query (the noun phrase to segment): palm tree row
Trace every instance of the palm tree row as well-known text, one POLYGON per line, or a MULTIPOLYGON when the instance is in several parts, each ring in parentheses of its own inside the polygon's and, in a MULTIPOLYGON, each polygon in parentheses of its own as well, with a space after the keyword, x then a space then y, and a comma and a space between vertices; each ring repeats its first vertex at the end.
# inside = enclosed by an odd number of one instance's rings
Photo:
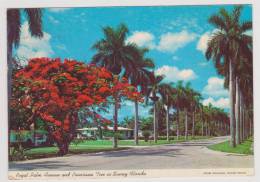
MULTIPOLYGON (((164 75, 157 75, 151 70, 154 68, 154 64, 152 60, 145 57, 148 49, 138 47, 135 43, 126 43, 126 38, 128 31, 127 27, 122 24, 115 29, 111 27, 107 27, 103 28, 104 38, 97 42, 92 48, 98 51, 93 57, 92 64, 105 67, 114 74, 119 76, 128 78, 129 82, 137 88, 143 94, 147 102, 150 98, 153 102, 154 109, 153 107, 154 120, 153 124, 154 136, 154 142, 157 142, 158 134, 158 118, 162 119, 161 115, 165 109, 166 117, 166 130, 167 140, 169 140, 170 132, 170 109, 176 109, 176 131, 177 139, 179 139, 180 131, 179 127, 180 125, 180 118, 179 116, 180 112, 185 113, 185 139, 188 138, 189 115, 191 115, 192 121, 192 136, 195 136, 195 120, 196 114, 200 111, 202 104, 200 103, 201 99, 201 95, 190 87, 189 82, 185 85, 180 81, 175 84, 173 83, 167 84, 162 82, 164 75)), ((138 112, 138 102, 135 100, 135 132, 134 136, 136 145, 138 145, 138 125, 139 121, 138 112)), ((114 133, 117 132, 117 123, 118 105, 115 101, 114 124, 114 133)), ((117 148, 117 139, 115 134, 113 141, 113 146, 117 148)), ((209 119, 207 119, 207 123, 210 123, 209 119)), ((201 131, 204 131, 203 127, 201 131)))
MULTIPOLYGON (((161 96, 157 104, 157 110, 152 111, 155 116, 157 115, 161 122, 166 122, 165 126, 167 139, 169 142, 170 134, 170 118, 176 118, 176 139, 179 140, 179 136, 181 135, 180 128, 181 123, 180 122, 181 118, 183 120, 184 130, 184 137, 186 141, 190 134, 193 138, 195 135, 208 136, 213 136, 228 135, 229 126, 227 113, 222 109, 214 107, 210 104, 208 106, 204 106, 201 102, 202 97, 198 92, 191 88, 189 82, 184 86, 182 81, 178 81, 176 84, 172 83, 169 84, 165 83, 161 83, 157 85, 158 90, 158 94, 161 96), (174 114, 170 114, 170 110, 174 110, 174 114), (182 117, 180 116, 182 113, 182 117), (157 114, 154 113, 157 112, 157 114)), ((174 126, 174 120, 172 120, 172 126, 174 126)), ((157 128, 155 128, 154 131, 155 133, 157 128)), ((158 140, 155 137, 155 142, 158 140)), ((153 136, 157 137, 157 135, 153 136)))
POLYGON ((253 134, 253 80, 252 41, 252 37, 246 33, 252 29, 252 22, 250 21, 241 22, 240 18, 242 9, 242 6, 236 6, 231 13, 224 9, 220 9, 219 13, 211 16, 209 19, 209 23, 216 27, 217 31, 213 34, 208 43, 208 46, 205 54, 207 59, 213 61, 218 73, 225 77, 225 87, 228 87, 229 91, 230 107, 230 130, 231 136, 230 145, 234 147, 245 139, 253 134))

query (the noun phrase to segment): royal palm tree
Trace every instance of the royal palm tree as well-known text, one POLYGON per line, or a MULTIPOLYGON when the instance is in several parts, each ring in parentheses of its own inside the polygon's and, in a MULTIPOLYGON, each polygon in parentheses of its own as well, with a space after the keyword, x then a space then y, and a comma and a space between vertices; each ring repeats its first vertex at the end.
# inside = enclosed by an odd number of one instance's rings
POLYGON ((167 141, 169 141, 169 111, 172 104, 172 98, 173 90, 171 84, 163 83, 159 85, 159 92, 162 97, 162 101, 164 104, 166 108, 166 129, 167 141))
POLYGON ((120 24, 117 28, 115 28, 108 26, 103 28, 104 38, 97 42, 92 46, 92 49, 97 50, 97 52, 93 57, 91 63, 96 65, 105 67, 114 74, 119 75, 124 70, 126 75, 127 74, 136 68, 134 57, 138 57, 140 53, 138 48, 137 48, 136 44, 128 43, 126 43, 126 38, 128 33, 128 29, 124 24, 120 24))
POLYGON ((195 95, 195 93, 192 88, 191 90, 190 83, 188 83, 190 82, 186 83, 185 87, 183 87, 184 91, 183 89, 184 94, 183 95, 183 100, 182 100, 184 107, 183 105, 185 116, 185 140, 187 140, 188 136, 188 114, 189 110, 191 110, 192 105, 193 107, 193 100, 197 93, 195 95))
POLYGON ((198 111, 200 106, 201 94, 198 92, 192 89, 191 90, 189 96, 190 106, 190 110, 192 113, 192 137, 196 136, 195 135, 195 117, 196 111, 198 111))
MULTIPOLYGON (((148 85, 150 82, 151 72, 150 70, 154 68, 154 64, 152 60, 144 57, 145 53, 148 52, 148 49, 139 49, 140 53, 134 60, 136 65, 138 65, 130 72, 126 72, 125 77, 129 78, 131 84, 137 88, 138 90, 138 87, 142 95, 145 95, 147 90, 148 85)), ((135 113, 135 127, 134 131, 135 144, 138 145, 138 132, 139 128, 138 125, 139 121, 138 110, 138 100, 136 100, 134 101, 135 113)))
POLYGON ((217 69, 219 74, 225 76, 225 82, 229 84, 230 113, 230 128, 231 138, 230 143, 232 147, 236 147, 235 134, 235 115, 234 102, 235 90, 234 83, 236 79, 235 70, 239 60, 239 55, 243 47, 243 52, 248 52, 249 48, 247 43, 250 37, 244 33, 252 27, 252 23, 248 22, 240 23, 240 17, 242 6, 236 6, 232 12, 230 13, 224 9, 220 9, 219 13, 211 16, 208 21, 218 29, 213 35, 208 43, 207 49, 205 54, 207 59, 212 59, 217 69))
MULTIPOLYGON (((136 44, 126 43, 126 37, 128 33, 128 28, 124 24, 120 24, 117 28, 115 28, 108 26, 103 28, 104 38, 99 41, 92 46, 92 50, 93 49, 97 50, 97 52, 93 57, 91 63, 96 65, 101 66, 106 68, 114 74, 120 77, 122 74, 127 75, 137 69, 137 65, 135 59, 140 57, 140 52, 136 44)), ((117 146, 117 128, 118 108, 119 110, 118 103, 118 98, 115 98, 114 117, 114 128, 113 147, 116 148, 117 146)))
MULTIPOLYGON (((20 44, 21 24, 21 15, 22 11, 24 12, 28 21, 29 27, 29 31, 32 36, 35 37, 41 38, 43 36, 42 25, 42 13, 41 9, 35 8, 17 9, 13 8, 7 10, 7 55, 8 77, 8 100, 10 100, 12 95, 11 91, 12 81, 12 77, 14 65, 17 65, 17 63, 12 54, 13 52, 13 48, 18 48, 19 44, 20 44)), ((10 118, 10 110, 8 110, 8 118, 10 118)), ((9 140, 10 136, 8 137, 8 142, 10 142, 9 140)), ((9 105, 9 101, 8 104, 8 108, 10 108, 9 105)), ((10 131, 9 134, 10 135, 10 131)))
POLYGON ((204 136, 204 107, 202 103, 199 103, 198 109, 200 113, 201 127, 201 136, 204 136))
POLYGON ((203 110, 205 122, 205 135, 208 136, 210 135, 210 124, 212 116, 212 105, 210 102, 209 105, 203 107, 203 110))
MULTIPOLYGON (((150 75, 150 81, 147 88, 146 93, 146 98, 150 98, 153 102, 154 106, 154 138, 154 142, 157 143, 157 139, 158 135, 157 131, 158 127, 157 114, 156 102, 158 101, 159 97, 158 98, 157 94, 159 90, 159 86, 161 82, 164 78, 164 76, 160 75, 155 75, 153 71, 150 75)), ((147 101, 149 100, 147 99, 146 99, 147 101)))
POLYGON ((172 94, 172 103, 175 107, 176 111, 176 134, 177 140, 179 140, 180 132, 180 111, 184 109, 185 107, 185 90, 182 81, 178 81, 174 87, 173 85, 173 90, 174 94, 172 94))

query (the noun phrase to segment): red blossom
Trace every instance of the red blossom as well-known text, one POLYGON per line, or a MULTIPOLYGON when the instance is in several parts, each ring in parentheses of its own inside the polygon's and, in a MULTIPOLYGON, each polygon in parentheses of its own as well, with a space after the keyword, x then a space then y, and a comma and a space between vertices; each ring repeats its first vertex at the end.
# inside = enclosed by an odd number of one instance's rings
MULTIPOLYGON (((63 63, 59 58, 54 59, 46 58, 32 58, 26 67, 17 71, 13 77, 13 88, 17 88, 13 93, 13 100, 17 101, 12 103, 12 107, 21 106, 19 107, 30 108, 34 114, 35 113, 44 121, 48 123, 52 123, 56 128, 53 134, 57 140, 61 140, 65 135, 60 131, 64 131, 65 133, 72 132, 71 129, 73 125, 75 126, 76 122, 70 119, 72 115, 67 113, 72 113, 76 112, 83 107, 91 113, 91 106, 104 107, 109 98, 123 98, 141 101, 142 97, 140 93, 133 86, 129 84, 127 78, 122 78, 122 80, 115 76, 105 68, 101 68, 94 65, 87 65, 81 62, 74 60, 65 59, 63 63), (21 87, 27 89, 17 89, 21 87)), ((97 114, 98 118, 105 126, 112 123, 108 120, 97 114)))

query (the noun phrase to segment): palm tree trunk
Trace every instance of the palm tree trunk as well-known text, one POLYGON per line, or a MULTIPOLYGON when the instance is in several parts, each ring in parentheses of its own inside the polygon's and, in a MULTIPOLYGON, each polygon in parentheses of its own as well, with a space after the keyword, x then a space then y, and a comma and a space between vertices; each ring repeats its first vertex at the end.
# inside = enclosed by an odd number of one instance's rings
POLYGON ((166 131, 167 133, 166 132, 167 137, 167 141, 169 141, 169 108, 167 105, 166 116, 166 131))
POLYGON ((118 146, 117 139, 117 135, 118 121, 118 103, 117 98, 115 98, 114 113, 114 126, 113 130, 114 134, 113 139, 113 148, 117 148, 118 146))
POLYGON ((134 136, 135 140, 135 145, 138 145, 138 125, 139 121, 138 112, 138 102, 139 101, 135 100, 135 138, 134 136))
POLYGON ((220 135, 220 136, 224 135, 222 134, 223 130, 223 124, 220 120, 219 123, 219 130, 218 128, 220 135))
POLYGON ((201 114, 200 112, 202 125, 201 128, 201 135, 204 136, 204 126, 203 113, 201 109, 201 114))
POLYGON ((246 137, 246 126, 245 113, 246 111, 245 110, 246 108, 243 100, 243 110, 242 114, 243 120, 243 139, 247 138, 246 137))
POLYGON ((188 113, 186 108, 185 110, 185 140, 189 139, 188 138, 188 113))
POLYGON ((233 69, 232 62, 230 59, 229 66, 229 91, 230 107, 230 132, 231 138, 230 143, 231 147, 235 147, 236 146, 235 135, 235 119, 234 115, 235 117, 234 110, 234 97, 233 99, 234 93, 233 94, 234 90, 234 88, 233 69))
POLYGON ((176 129, 177 140, 179 140, 179 109, 177 109, 177 113, 175 114, 177 114, 177 118, 176 129))
POLYGON ((191 114, 193 115, 192 120, 192 137, 194 137, 195 133, 195 111, 191 114))
POLYGON ((243 98, 241 90, 240 91, 239 93, 240 97, 240 102, 239 111, 240 125, 240 142, 243 142, 243 119, 242 114, 243 116, 242 112, 243 114, 243 108, 242 110, 243 104, 243 98))
POLYGON ((250 118, 248 119, 249 123, 249 137, 252 136, 253 133, 252 130, 253 132, 252 127, 252 123, 250 118))
POLYGON ((8 88, 8 104, 7 102, 8 106, 7 105, 8 109, 8 149, 9 147, 8 153, 10 157, 11 152, 10 141, 10 127, 11 129, 10 124, 10 103, 12 87, 12 72, 13 68, 12 63, 12 45, 8 40, 7 60, 8 71, 7 76, 8 78, 7 82, 8 88))
POLYGON ((205 136, 208 136, 208 129, 207 120, 205 123, 205 136))
POLYGON ((154 142, 157 143, 157 119, 156 116, 157 118, 157 114, 156 111, 157 113, 156 106, 156 102, 154 102, 154 142))
POLYGON ((203 137, 204 135, 204 121, 202 121, 201 134, 203 137))
POLYGON ((208 126, 208 136, 211 136, 211 126, 209 121, 208 126))
POLYGON ((238 81, 238 77, 236 77, 236 101, 235 105, 236 117, 236 143, 237 145, 240 144, 240 92, 238 81))
POLYGON ((245 139, 247 139, 249 131, 249 127, 247 126, 249 126, 248 122, 248 118, 247 115, 248 117, 247 111, 247 107, 244 112, 245 116, 244 114, 245 120, 245 139))

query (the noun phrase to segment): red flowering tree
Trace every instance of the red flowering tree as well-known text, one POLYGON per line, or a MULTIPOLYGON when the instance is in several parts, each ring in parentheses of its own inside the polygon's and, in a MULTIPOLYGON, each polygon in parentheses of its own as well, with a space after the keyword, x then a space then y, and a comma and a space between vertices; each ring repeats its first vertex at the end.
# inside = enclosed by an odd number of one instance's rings
MULTIPOLYGON (((87 109, 94 105, 98 106, 102 106, 107 103, 107 98, 112 95, 113 79, 114 81, 113 75, 104 68, 100 68, 92 65, 88 65, 74 60, 69 60, 65 59, 62 63, 60 59, 39 58, 35 58, 30 60, 26 67, 16 72, 13 77, 13 85, 11 107, 24 108, 30 115, 26 122, 29 124, 34 122, 36 118, 40 118, 48 124, 48 129, 59 147, 59 155, 63 155, 67 153, 69 144, 75 135, 75 131, 78 118, 78 111, 82 108, 87 109)), ((105 123, 109 123, 105 118, 100 117, 105 123)))
POLYGON ((115 108, 114 120, 115 142, 114 148, 117 146, 116 138, 117 124, 117 113, 122 99, 142 100, 140 94, 135 87, 129 84, 127 79, 124 78, 119 80, 117 76, 113 76, 109 71, 102 67, 97 67, 93 65, 87 65, 81 62, 65 59, 63 63, 60 59, 40 58, 35 58, 30 60, 26 67, 17 71, 13 77, 13 81, 11 105, 12 108, 22 108, 28 115, 26 122, 29 125, 35 121, 38 118, 42 119, 47 124, 47 128, 49 132, 53 137, 59 149, 59 155, 63 155, 67 154, 69 145, 75 135, 75 131, 78 120, 78 113, 80 109, 84 108, 89 115, 95 117, 97 122, 102 122, 105 126, 111 123, 110 121, 104 118, 92 110, 91 108, 100 107, 106 107, 109 101, 113 101, 115 108))

